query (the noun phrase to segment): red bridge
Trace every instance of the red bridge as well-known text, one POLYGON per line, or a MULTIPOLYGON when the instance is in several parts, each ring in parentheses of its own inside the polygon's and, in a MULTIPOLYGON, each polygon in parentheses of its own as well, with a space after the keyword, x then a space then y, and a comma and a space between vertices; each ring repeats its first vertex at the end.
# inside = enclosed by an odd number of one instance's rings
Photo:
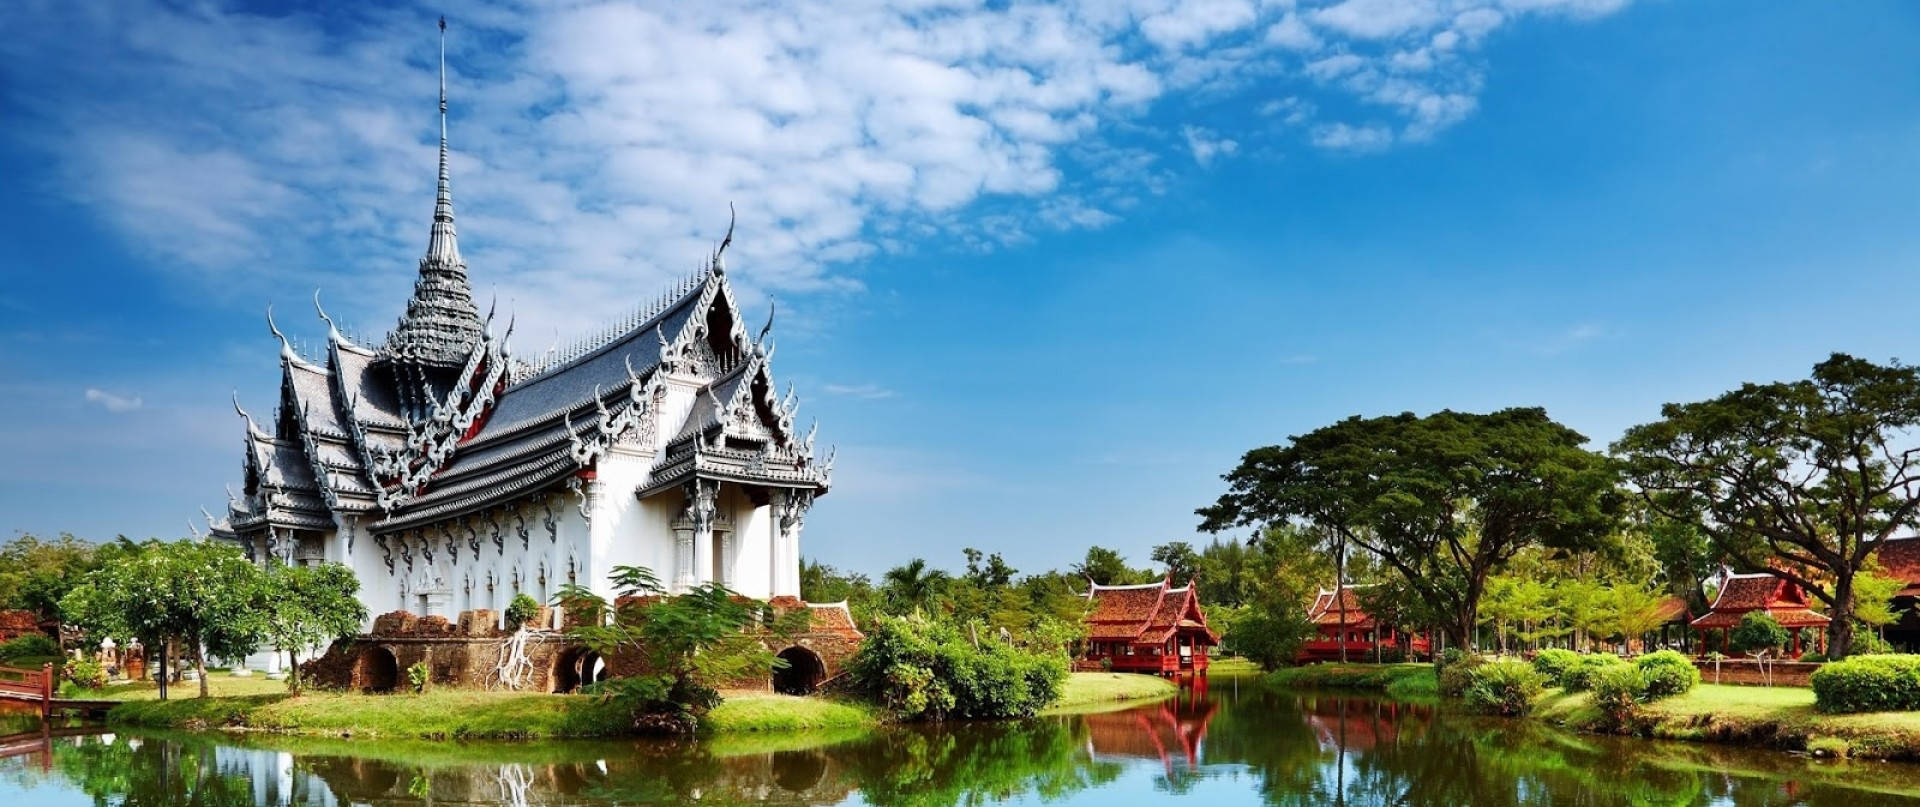
POLYGON ((103 713, 118 703, 118 701, 61 699, 55 696, 57 680, 52 663, 46 663, 38 670, 0 666, 0 700, 32 703, 38 706, 43 719, 48 718, 56 711, 103 713))

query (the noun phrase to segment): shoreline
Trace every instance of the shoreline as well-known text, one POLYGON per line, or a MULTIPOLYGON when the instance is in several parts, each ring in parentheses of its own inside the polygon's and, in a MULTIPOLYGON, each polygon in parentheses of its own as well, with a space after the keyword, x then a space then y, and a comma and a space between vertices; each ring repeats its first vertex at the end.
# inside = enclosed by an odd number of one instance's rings
MULTIPOLYGON (((1513 719, 1534 720, 1582 733, 1719 744, 1843 758, 1906 761, 1920 761, 1920 712, 1889 712, 1830 714, 1815 711, 1812 691, 1804 687, 1769 687, 1703 683, 1684 694, 1640 705, 1635 715, 1618 725, 1611 722, 1592 704, 1590 692, 1567 692, 1551 686, 1534 700, 1531 714, 1513 719)), ((1430 665, 1322 665, 1282 669, 1261 678, 1264 684, 1282 689, 1340 689, 1377 692, 1402 700, 1437 702, 1437 684, 1430 665), (1423 690, 1433 697, 1396 697, 1398 693, 1423 690)))
MULTIPOLYGON (((133 696, 107 713, 107 725, 142 728, 309 737, 399 739, 430 741, 612 739, 633 737, 619 708, 591 696, 448 689, 374 695, 308 691, 296 696, 255 685, 228 685, 237 692, 200 698, 193 687, 176 689, 177 696, 165 701, 137 696, 150 694, 151 688, 107 693, 133 696)), ((800 697, 753 691, 728 692, 723 702, 701 720, 698 736, 870 729, 888 721, 877 707, 848 699, 820 695, 800 697)), ((1174 696, 1179 690, 1176 684, 1154 676, 1106 673, 1072 673, 1062 688, 1061 697, 1039 715, 1059 715, 1126 707, 1174 696)))

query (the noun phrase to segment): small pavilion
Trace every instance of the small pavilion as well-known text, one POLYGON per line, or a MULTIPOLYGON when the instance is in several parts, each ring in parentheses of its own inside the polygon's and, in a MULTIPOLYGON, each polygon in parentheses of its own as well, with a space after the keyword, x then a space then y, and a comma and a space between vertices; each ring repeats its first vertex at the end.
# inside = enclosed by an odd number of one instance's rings
POLYGON ((1404 635, 1393 626, 1381 624, 1363 608, 1357 591, 1365 586, 1348 585, 1339 586, 1337 597, 1334 591, 1321 589, 1308 609, 1307 619, 1315 625, 1316 635, 1303 644, 1296 658, 1300 663, 1340 660, 1343 643, 1349 660, 1365 660, 1381 650, 1391 648, 1398 649, 1403 638, 1407 641, 1409 653, 1422 656, 1430 651, 1429 639, 1423 634, 1404 635))
POLYGON ((1209 662, 1206 648, 1218 645, 1218 636, 1209 628, 1193 582, 1181 588, 1172 588, 1169 577, 1155 583, 1113 586, 1092 585, 1087 595, 1090 608, 1085 620, 1088 630, 1087 647, 1079 666, 1087 668, 1172 675, 1184 671, 1205 671, 1209 662))
MULTIPOLYGON (((1721 651, 1727 651, 1728 636, 1746 613, 1757 611, 1765 613, 1790 632, 1791 640, 1789 654, 1793 657, 1801 656, 1800 630, 1804 628, 1823 629, 1830 623, 1829 617, 1811 610, 1808 596, 1800 585, 1768 573, 1761 573, 1728 575, 1708 613, 1693 621, 1691 626, 1702 631, 1721 630, 1721 651)), ((1816 653, 1824 650, 1824 632, 1816 637, 1816 653)))

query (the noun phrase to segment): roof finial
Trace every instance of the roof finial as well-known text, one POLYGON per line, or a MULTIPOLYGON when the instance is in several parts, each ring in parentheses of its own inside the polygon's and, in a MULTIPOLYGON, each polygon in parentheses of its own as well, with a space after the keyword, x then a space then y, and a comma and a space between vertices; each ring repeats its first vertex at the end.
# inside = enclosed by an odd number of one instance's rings
POLYGON ((321 290, 316 288, 313 298, 314 305, 319 317, 329 326, 329 341, 336 343, 344 340, 335 323, 323 309, 320 298, 321 290))
POLYGON ((273 317, 271 303, 266 307, 266 317, 271 333, 282 342, 282 357, 288 359, 297 359, 298 357, 287 337, 278 329, 273 317))
POLYGON ((446 21, 443 15, 439 20, 440 38, 440 83, 439 106, 441 130, 437 195, 427 257, 449 265, 460 262, 454 223, 453 205, 451 200, 447 119, 448 107, 446 85, 445 41, 446 21))
POLYGON ((765 324, 754 341, 756 346, 763 344, 770 331, 773 326, 774 318, 777 307, 777 303, 770 300, 768 317, 765 324))
POLYGON ((713 260, 713 269, 715 274, 725 275, 724 253, 726 248, 730 245, 735 223, 735 213, 733 203, 729 202, 729 226, 725 236, 715 252, 713 260))

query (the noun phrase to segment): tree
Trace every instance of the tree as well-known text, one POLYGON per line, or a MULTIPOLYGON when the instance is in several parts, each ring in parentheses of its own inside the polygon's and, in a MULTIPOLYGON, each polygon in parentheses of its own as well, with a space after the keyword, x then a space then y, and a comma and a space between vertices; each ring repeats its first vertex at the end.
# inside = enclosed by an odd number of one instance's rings
POLYGON ((61 600, 61 615, 92 635, 130 635, 161 651, 161 698, 166 699, 171 671, 168 659, 168 643, 178 641, 191 650, 199 679, 200 696, 208 696, 204 657, 208 653, 227 658, 243 657, 257 649, 264 633, 260 591, 262 571, 242 557, 237 547, 211 541, 157 542, 121 556, 87 575, 84 584, 76 587, 61 600))
POLYGON ((1902 614, 1893 606, 1893 600, 1897 593, 1906 586, 1906 581, 1881 574, 1877 564, 1870 559, 1870 565, 1856 577, 1854 588, 1855 598, 1854 618, 1864 626, 1873 631, 1876 637, 1884 639, 1883 630, 1885 626, 1898 620, 1902 614))
POLYGON ((925 559, 915 558, 906 564, 889 570, 882 576, 881 592, 891 612, 901 614, 922 610, 932 604, 950 578, 945 571, 929 568, 925 559))
POLYGON ((1631 650, 1633 643, 1659 628, 1668 617, 1663 608, 1667 595, 1661 590, 1627 584, 1617 584, 1609 588, 1610 601, 1608 608, 1611 618, 1608 632, 1621 636, 1631 650))
POLYGON ((1751 383, 1707 401, 1663 406, 1661 420, 1631 428, 1613 449, 1627 458, 1630 474, 1650 506, 1668 517, 1699 524, 1719 549, 1743 569, 1765 569, 1801 585, 1830 608, 1830 651, 1839 656, 1850 651, 1855 623, 1855 580, 1869 557, 1891 536, 1920 526, 1920 446, 1913 438, 1920 421, 1920 371, 1897 363, 1881 365, 1839 353, 1816 365, 1809 379, 1765 384, 1751 383))
POLYGON ((1189 543, 1182 541, 1173 541, 1154 547, 1150 556, 1153 561, 1165 565, 1169 578, 1178 583, 1191 581, 1198 569, 1200 558, 1189 543))
POLYGON ((811 620, 808 608, 798 608, 775 617, 767 603, 745 598, 714 582, 671 597, 650 570, 641 567, 615 566, 610 577, 621 606, 613 606, 586 586, 564 584, 554 600, 581 618, 566 634, 605 659, 627 654, 639 657, 641 672, 605 681, 605 696, 628 704, 636 731, 686 734, 696 729, 698 719, 722 700, 717 687, 725 682, 765 676, 786 665, 767 648, 754 626, 782 639, 806 630, 811 620))
POLYGON ((98 565, 95 545, 65 532, 54 540, 42 540, 31 534, 23 533, 0 548, 0 608, 31 610, 43 619, 58 618, 60 599, 98 565))
POLYGON ((1007 564, 999 553, 991 553, 982 564, 983 552, 970 547, 963 550, 967 563, 966 580, 983 589, 994 589, 1003 588, 1011 584, 1018 572, 1007 564))
POLYGON ((881 596, 866 574, 840 572, 835 567, 818 562, 803 559, 801 567, 801 597, 804 601, 819 603, 847 602, 856 624, 866 625, 881 608, 881 596))
POLYGON ((273 561, 267 568, 259 590, 263 640, 276 651, 289 654, 290 665, 289 690, 300 692, 300 651, 352 635, 359 630, 367 615, 366 609, 355 596, 359 588, 358 580, 350 569, 341 564, 329 563, 308 567, 289 566, 273 561))
POLYGON ((1586 438, 1535 408, 1506 410, 1484 415, 1444 411, 1427 416, 1353 417, 1294 438, 1288 444, 1254 449, 1225 478, 1230 488, 1214 505, 1200 509, 1201 528, 1213 532, 1239 526, 1293 521, 1308 524, 1379 558, 1440 616, 1438 626, 1455 646, 1470 647, 1487 579, 1523 548, 1536 545, 1569 548, 1595 545, 1615 527, 1623 507, 1614 463, 1582 447, 1586 438))
POLYGON ((1143 575, 1126 565, 1124 557, 1114 550, 1098 546, 1091 546, 1082 561, 1069 567, 1074 574, 1085 578, 1098 585, 1116 585, 1134 583, 1143 575))

